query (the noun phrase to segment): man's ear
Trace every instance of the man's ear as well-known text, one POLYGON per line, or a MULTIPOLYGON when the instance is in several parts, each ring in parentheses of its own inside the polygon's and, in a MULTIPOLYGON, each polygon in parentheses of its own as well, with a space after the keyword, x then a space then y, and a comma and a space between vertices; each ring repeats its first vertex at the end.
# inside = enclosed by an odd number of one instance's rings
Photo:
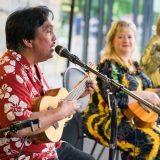
POLYGON ((23 39, 23 42, 26 47, 32 48, 32 40, 23 39))

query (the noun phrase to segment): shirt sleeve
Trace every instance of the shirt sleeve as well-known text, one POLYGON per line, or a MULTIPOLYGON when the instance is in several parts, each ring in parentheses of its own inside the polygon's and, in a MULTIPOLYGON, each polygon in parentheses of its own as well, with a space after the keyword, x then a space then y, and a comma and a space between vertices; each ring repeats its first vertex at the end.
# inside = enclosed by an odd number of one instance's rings
POLYGON ((31 111, 31 94, 28 89, 23 76, 21 73, 22 72, 13 72, 11 73, 1 74, 3 80, 0 81, 0 85, 1 87, 0 92, 1 90, 0 96, 1 100, 0 101, 1 111, 0 109, 0 114, 2 117, 1 119, 0 117, 0 122, 2 127, 6 127, 9 126, 10 123, 27 119, 30 117, 31 111))

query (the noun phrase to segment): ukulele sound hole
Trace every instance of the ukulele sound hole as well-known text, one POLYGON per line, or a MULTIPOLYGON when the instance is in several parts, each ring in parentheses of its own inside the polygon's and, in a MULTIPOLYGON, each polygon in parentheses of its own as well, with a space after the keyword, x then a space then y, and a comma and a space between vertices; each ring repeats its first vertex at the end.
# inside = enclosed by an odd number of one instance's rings
POLYGON ((58 122, 55 122, 53 125, 54 128, 57 129, 59 127, 58 122))
POLYGON ((48 110, 53 110, 53 107, 49 105, 47 109, 48 110))

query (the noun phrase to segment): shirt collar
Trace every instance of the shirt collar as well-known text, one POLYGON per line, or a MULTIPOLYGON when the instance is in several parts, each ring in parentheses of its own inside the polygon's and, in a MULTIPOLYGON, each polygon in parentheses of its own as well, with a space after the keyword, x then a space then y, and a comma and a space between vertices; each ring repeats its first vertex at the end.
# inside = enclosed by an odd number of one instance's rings
POLYGON ((31 69, 30 65, 26 58, 22 55, 14 51, 10 50, 8 50, 8 54, 13 57, 14 57, 15 60, 22 66, 23 66, 26 71, 32 70, 31 69))

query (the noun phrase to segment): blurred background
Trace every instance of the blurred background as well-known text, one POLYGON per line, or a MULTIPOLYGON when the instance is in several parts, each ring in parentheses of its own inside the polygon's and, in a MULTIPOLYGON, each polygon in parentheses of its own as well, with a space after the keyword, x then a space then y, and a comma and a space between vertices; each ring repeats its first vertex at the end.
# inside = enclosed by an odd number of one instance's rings
MULTIPOLYGON (((123 19, 133 20, 137 27, 137 37, 138 41, 137 47, 137 51, 135 55, 136 60, 140 61, 139 60, 145 46, 147 42, 154 33, 157 16, 159 15, 160 1, 158 0, 55 0, 1 0, 0 11, 1 20, 0 27, 0 56, 6 51, 5 40, 5 23, 8 15, 16 9, 31 6, 41 5, 45 5, 49 7, 53 12, 55 16, 54 20, 57 37, 57 44, 62 45, 70 50, 72 54, 76 55, 85 63, 91 62, 95 64, 99 61, 101 54, 101 49, 103 48, 105 41, 105 36, 109 27, 114 20, 123 19)), ((53 88, 62 87, 62 74, 69 65, 72 65, 65 59, 60 57, 55 54, 54 58, 40 64, 41 67, 48 81, 50 86, 53 88)))
MULTIPOLYGON (((83 62, 87 64, 90 62, 96 64, 99 62, 101 55, 101 51, 104 46, 105 42, 105 36, 113 21, 121 19, 125 19, 133 21, 137 27, 137 46, 135 56, 135 58, 138 62, 146 44, 151 37, 155 33, 155 29, 157 18, 160 13, 160 0, 0 0, 0 15, 1 19, 0 26, 0 56, 6 51, 5 38, 5 23, 8 15, 17 9, 30 6, 44 5, 49 7, 53 11, 54 15, 54 19, 55 27, 57 38, 57 44, 61 45, 68 49, 72 53, 79 57, 83 62)), ((60 57, 55 53, 54 57, 46 62, 40 63, 40 67, 41 67, 49 84, 53 88, 58 88, 63 86, 63 74, 67 67, 74 64, 69 63, 67 59, 60 57)), ((72 145, 73 138, 76 134, 70 132, 74 125, 76 129, 79 121, 78 117, 77 120, 73 120, 70 124, 70 128, 64 132, 68 138, 67 132, 70 136, 72 145)), ((86 138, 83 150, 90 153, 91 147, 91 143, 95 143, 89 139, 86 138)), ((106 159, 108 156, 108 150, 102 155, 101 159, 106 159)), ((99 145, 95 152, 98 155, 100 151, 103 147, 99 145)), ((82 141, 79 143, 80 147, 78 148, 82 149, 83 142, 82 141)))

